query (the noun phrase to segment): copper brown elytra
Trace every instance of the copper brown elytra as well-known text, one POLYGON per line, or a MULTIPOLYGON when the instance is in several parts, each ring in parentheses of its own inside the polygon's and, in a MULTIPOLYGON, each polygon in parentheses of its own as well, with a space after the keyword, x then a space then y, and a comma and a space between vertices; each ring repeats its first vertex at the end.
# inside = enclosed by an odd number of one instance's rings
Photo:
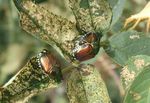
POLYGON ((80 61, 84 61, 92 58, 98 53, 100 47, 99 42, 99 41, 101 37, 100 33, 99 35, 95 33, 89 32, 91 33, 85 33, 87 34, 83 35, 75 40, 75 46, 73 50, 73 54, 74 58, 80 61))
POLYGON ((44 49, 43 51, 39 53, 38 58, 39 66, 43 68, 46 73, 51 73, 53 71, 53 67, 55 66, 59 66, 58 65, 56 58, 55 59, 54 55, 51 54, 51 53, 44 49))

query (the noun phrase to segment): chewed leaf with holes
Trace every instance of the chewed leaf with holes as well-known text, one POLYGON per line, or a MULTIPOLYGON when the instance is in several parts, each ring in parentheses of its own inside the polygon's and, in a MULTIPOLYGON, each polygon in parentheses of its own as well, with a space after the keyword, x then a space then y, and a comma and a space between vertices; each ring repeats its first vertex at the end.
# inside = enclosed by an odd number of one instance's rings
MULTIPOLYGON (((58 72, 48 73, 44 70, 44 68, 39 65, 39 58, 40 57, 36 56, 32 58, 31 58, 23 68, 13 77, 2 87, 0 87, 0 103, 25 103, 24 101, 28 100, 30 97, 44 91, 50 89, 48 88, 53 88, 57 87, 60 82, 62 77, 61 78, 60 67, 58 72), (2 98, 1 96, 2 94, 2 98)), ((55 67, 52 69, 54 70, 57 68, 55 67)))
POLYGON ((67 81, 67 94, 69 98, 70 102, 68 103, 111 103, 109 98, 107 90, 104 82, 101 78, 100 75, 94 66, 90 65, 81 65, 77 68, 74 68, 74 70, 70 75, 67 81))
POLYGON ((123 103, 150 103, 150 65, 149 65, 145 67, 144 67, 142 71, 140 72, 131 85, 128 91, 127 92, 123 103))
POLYGON ((54 44, 55 43, 62 51, 64 55, 71 58, 72 56, 72 50, 74 46, 73 41, 78 35, 79 37, 79 33, 76 28, 76 24, 68 20, 67 19, 52 13, 53 12, 48 11, 47 8, 42 7, 41 5, 36 4, 29 0, 24 1, 20 0, 14 0, 14 2, 16 6, 20 12, 20 23, 23 29, 34 36, 44 41, 53 46, 54 44))
POLYGON ((97 32, 101 32, 108 29, 110 25, 112 16, 112 12, 109 4, 106 0, 69 0, 70 2, 70 6, 75 16, 77 23, 77 27, 78 25, 79 29, 81 29, 87 32, 92 32, 90 31, 97 32))
POLYGON ((146 55, 150 56, 150 37, 147 35, 141 32, 131 31, 124 31, 126 32, 122 32, 117 34, 110 38, 109 42, 109 47, 105 49, 109 56, 112 57, 113 60, 119 64, 123 66, 130 57, 138 55, 146 55))
POLYGON ((121 77, 122 83, 125 89, 128 89, 130 85, 131 85, 133 81, 143 69, 145 66, 150 65, 150 56, 142 55, 137 55, 139 56, 135 56, 129 59, 123 69, 122 68, 121 77))

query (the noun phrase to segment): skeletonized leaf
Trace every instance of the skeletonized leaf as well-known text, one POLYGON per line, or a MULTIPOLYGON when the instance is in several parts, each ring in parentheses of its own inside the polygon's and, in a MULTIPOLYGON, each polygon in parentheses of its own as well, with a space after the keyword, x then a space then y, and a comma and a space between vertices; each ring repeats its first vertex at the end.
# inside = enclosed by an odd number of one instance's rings
POLYGON ((143 69, 138 75, 135 79, 127 92, 123 103, 150 103, 150 65, 147 66, 143 68, 143 69))
MULTIPOLYGON (((58 72, 59 73, 49 73, 49 74, 45 72, 43 68, 40 66, 39 65, 39 61, 38 57, 32 57, 23 68, 13 77, 1 88, 0 89, 0 95, 1 96, 2 93, 2 98, 0 96, 0 101, 0 103, 14 103, 18 102, 23 103, 25 102, 22 102, 27 100, 34 95, 38 94, 39 93, 49 89, 49 88, 53 88, 57 87, 61 80, 60 68, 58 72)), ((57 68, 52 68, 55 69, 57 68)))
POLYGON ((20 12, 20 23, 23 29, 31 34, 36 37, 52 45, 53 42, 61 49, 63 53, 68 55, 71 57, 72 50, 74 46, 73 41, 79 34, 76 28, 76 24, 68 20, 67 19, 60 16, 54 14, 49 11, 45 8, 40 5, 36 4, 29 0, 24 1, 18 0, 14 0, 16 6, 20 12))
POLYGON ((77 23, 78 28, 87 32, 101 32, 108 29, 109 28, 112 16, 112 12, 109 4, 106 0, 69 0, 70 2, 70 6, 75 16, 77 23))
POLYGON ((125 89, 127 90, 129 88, 133 81, 143 69, 144 67, 150 64, 150 56, 142 55, 137 55, 139 56, 135 56, 129 59, 123 69, 122 68, 121 77, 122 83, 125 89))
POLYGON ((110 103, 110 101, 105 84, 103 80, 101 79, 100 75, 94 66, 90 65, 81 65, 77 68, 74 68, 74 69, 70 75, 67 80, 67 92, 70 102, 71 103, 110 103))

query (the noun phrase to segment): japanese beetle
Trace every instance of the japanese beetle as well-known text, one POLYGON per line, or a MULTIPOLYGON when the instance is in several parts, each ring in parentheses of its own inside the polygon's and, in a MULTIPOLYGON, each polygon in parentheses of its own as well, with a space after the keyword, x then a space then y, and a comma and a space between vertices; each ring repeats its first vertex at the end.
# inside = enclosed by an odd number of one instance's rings
POLYGON ((55 57, 53 57, 55 56, 51 54, 51 53, 44 49, 43 51, 38 54, 38 59, 39 67, 42 67, 46 73, 52 73, 54 67, 59 66, 59 64, 55 57))
POLYGON ((100 47, 99 43, 101 36, 100 34, 89 32, 91 33, 86 33, 86 34, 79 37, 80 38, 75 39, 75 46, 73 50, 73 54, 74 58, 80 61, 84 61, 92 58, 98 53, 100 47))

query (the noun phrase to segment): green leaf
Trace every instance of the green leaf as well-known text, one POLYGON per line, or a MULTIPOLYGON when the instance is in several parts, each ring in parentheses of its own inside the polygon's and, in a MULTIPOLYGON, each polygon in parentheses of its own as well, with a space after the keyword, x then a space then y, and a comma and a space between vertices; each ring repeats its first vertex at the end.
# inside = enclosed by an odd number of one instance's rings
POLYGON ((130 88, 127 92, 123 103, 150 103, 150 65, 149 65, 145 67, 144 67, 143 71, 140 73, 138 75, 135 79, 130 87, 130 88))
POLYGON ((121 65, 124 65, 129 58, 133 56, 140 55, 146 55, 150 56, 150 39, 149 35, 147 35, 141 32, 131 31, 124 31, 126 32, 122 32, 115 35, 109 39, 109 44, 107 48, 105 48, 106 51, 110 57, 112 57, 113 60, 117 63, 121 65))
POLYGON ((117 4, 118 0, 112 0, 114 1, 110 0, 107 0, 109 3, 112 9, 116 4, 117 4))
POLYGON ((74 69, 70 75, 67 80, 67 94, 69 98, 70 102, 71 103, 111 103, 110 99, 108 95, 106 87, 104 82, 101 78, 100 75, 94 66, 90 65, 81 65, 77 68, 74 68, 74 69))
POLYGON ((126 0, 118 0, 118 1, 115 6, 114 5, 112 12, 113 10, 113 16, 112 20, 111 27, 118 21, 122 14, 125 4, 126 0))
POLYGON ((121 76, 122 84, 124 87, 126 91, 128 88, 129 88, 133 81, 143 69, 144 67, 150 64, 150 56, 143 55, 139 55, 137 56, 131 57, 127 62, 123 69, 122 68, 121 76))

